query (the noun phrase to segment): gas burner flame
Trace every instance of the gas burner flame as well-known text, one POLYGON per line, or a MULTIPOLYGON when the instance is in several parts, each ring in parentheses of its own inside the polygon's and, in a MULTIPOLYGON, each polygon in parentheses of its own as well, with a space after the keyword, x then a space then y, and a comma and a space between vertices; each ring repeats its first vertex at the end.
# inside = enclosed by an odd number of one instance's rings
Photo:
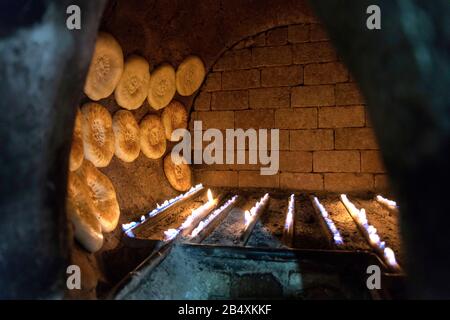
POLYGON ((251 221, 252 216, 250 212, 251 211, 246 210, 244 213, 244 222, 247 227, 251 221))
POLYGON ((175 229, 171 228, 173 229, 169 229, 163 232, 165 236, 164 241, 169 241, 173 239, 179 234, 180 230, 179 229, 175 229))
POLYGON ((398 209, 397 203, 395 201, 387 199, 380 195, 378 195, 377 194, 376 199, 379 203, 384 205, 390 209, 394 209, 392 210, 398 209))
POLYGON ((344 204, 349 210, 350 214, 362 225, 365 226, 365 230, 369 227, 366 215, 366 212, 364 208, 360 210, 348 199, 347 195, 343 194, 341 194, 341 199, 344 204))
POLYGON ((211 189, 208 189, 207 194, 208 201, 212 201, 214 200, 211 189))
POLYGON ((395 254, 393 250, 391 248, 387 247, 385 247, 383 251, 385 257, 389 265, 395 267, 395 268, 399 268, 399 266, 396 260, 395 254))
POLYGON ((380 246, 381 240, 378 234, 374 233, 369 233, 369 239, 371 243, 378 246, 379 248, 380 246))
POLYGON ((222 206, 215 210, 205 219, 201 221, 198 225, 191 233, 189 237, 191 239, 195 237, 203 230, 218 216, 226 209, 230 206, 233 205, 238 197, 239 196, 235 195, 232 198, 225 202, 222 206))
POLYGON ((352 216, 355 220, 364 230, 368 238, 371 245, 377 248, 382 251, 386 261, 391 267, 396 268, 400 268, 396 261, 395 254, 391 248, 387 247, 385 242, 381 240, 380 236, 378 235, 377 230, 374 226, 370 225, 367 218, 365 209, 363 208, 359 210, 348 198, 345 194, 341 194, 341 199, 344 204, 352 216))
POLYGON ((123 231, 127 231, 127 230, 132 228, 138 224, 138 223, 133 221, 129 223, 122 224, 122 227, 123 231))
POLYGON ((314 204, 318 209, 328 228, 332 234, 333 238, 334 241, 336 245, 342 245, 343 243, 343 239, 340 233, 334 223, 332 219, 330 218, 328 213, 325 208, 320 202, 316 196, 314 196, 313 199, 314 204))
POLYGON ((295 198, 294 194, 291 194, 290 198, 289 198, 287 215, 286 216, 285 226, 285 230, 289 230, 293 222, 293 217, 295 209, 295 198))
POLYGON ((245 228, 247 228, 253 220, 257 214, 260 208, 264 206, 267 202, 269 198, 269 194, 267 192, 250 210, 246 210, 244 214, 244 218, 245 228))
POLYGON ((155 209, 154 209, 147 214, 147 216, 143 215, 141 216, 139 221, 132 221, 128 223, 122 224, 122 230, 128 235, 132 235, 134 238, 134 234, 130 231, 146 221, 149 218, 153 217, 157 215, 161 212, 165 210, 172 205, 177 202, 188 197, 199 190, 203 189, 203 184, 198 184, 192 187, 185 193, 177 196, 169 200, 165 200, 162 205, 157 204, 155 209))
POLYGON ((170 241, 176 237, 179 233, 189 227, 200 217, 216 205, 218 200, 214 198, 210 189, 208 189, 207 195, 208 201, 201 206, 195 209, 193 209, 191 213, 181 225, 181 226, 176 229, 170 229, 164 232, 165 236, 164 241, 166 242, 170 241))

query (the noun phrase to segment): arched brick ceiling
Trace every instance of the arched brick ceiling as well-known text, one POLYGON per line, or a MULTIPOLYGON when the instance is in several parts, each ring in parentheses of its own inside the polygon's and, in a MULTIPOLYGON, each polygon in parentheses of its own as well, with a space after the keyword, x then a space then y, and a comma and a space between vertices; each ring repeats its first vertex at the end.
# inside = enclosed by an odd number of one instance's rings
MULTIPOLYGON (((305 1, 291 0, 272 1, 268 0, 150 0, 131 0, 123 1, 113 0, 107 4, 99 30, 110 32, 121 44, 125 57, 130 54, 139 54, 146 58, 152 67, 167 61, 175 67, 189 54, 195 54, 201 57, 209 70, 224 52, 243 39, 274 27, 292 24, 313 22, 317 20, 305 1)), ((102 169, 111 179, 115 185, 122 212, 120 223, 128 222, 130 218, 135 218, 154 205, 176 194, 165 179, 160 160, 150 160, 141 154, 134 163, 123 163, 115 158, 107 168, 102 169)), ((119 109, 113 96, 99 101, 113 113, 119 109)), ((138 122, 147 112, 154 112, 145 101, 142 107, 133 112, 138 122)), ((182 101, 189 110, 197 93, 189 97, 176 96, 175 99, 182 101)), ((168 152, 172 146, 168 145, 168 152)))

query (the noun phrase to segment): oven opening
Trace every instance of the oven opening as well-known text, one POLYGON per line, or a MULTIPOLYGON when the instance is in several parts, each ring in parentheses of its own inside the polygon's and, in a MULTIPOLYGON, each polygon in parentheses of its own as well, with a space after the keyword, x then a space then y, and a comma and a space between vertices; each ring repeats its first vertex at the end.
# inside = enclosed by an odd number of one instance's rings
MULTIPOLYGON (((2 180, 12 182, 2 188, 5 239, 0 255, 15 259, 1 264, 6 276, 19 263, 15 255, 20 254, 37 267, 37 274, 24 276, 23 281, 5 280, 3 298, 121 299, 240 299, 354 299, 375 300, 448 295, 444 284, 438 286, 437 276, 424 271, 431 270, 430 254, 435 252, 441 267, 445 265, 447 240, 433 247, 430 232, 443 229, 449 217, 442 217, 448 204, 442 203, 445 187, 439 186, 449 175, 444 161, 449 139, 444 127, 448 117, 434 88, 419 86, 441 79, 432 72, 449 63, 430 42, 420 42, 414 22, 397 32, 388 33, 395 21, 386 11, 386 24, 380 25, 376 5, 369 9, 360 4, 349 10, 319 2, 295 1, 111 1, 68 5, 54 1, 29 7, 21 19, 6 20, 5 24, 18 25, 22 32, 0 33, 0 47, 9 45, 0 61, 8 66, 0 76, 6 82, 5 103, 23 100, 5 119, 3 132, 8 138, 2 162, 2 180), (428 65, 416 52, 428 52, 428 65), (26 211, 32 224, 22 227, 26 211), (39 278, 30 288, 25 279, 34 279, 39 278), (64 9, 64 19, 53 13, 64 9)), ((389 8, 398 13, 408 8, 389 8)))

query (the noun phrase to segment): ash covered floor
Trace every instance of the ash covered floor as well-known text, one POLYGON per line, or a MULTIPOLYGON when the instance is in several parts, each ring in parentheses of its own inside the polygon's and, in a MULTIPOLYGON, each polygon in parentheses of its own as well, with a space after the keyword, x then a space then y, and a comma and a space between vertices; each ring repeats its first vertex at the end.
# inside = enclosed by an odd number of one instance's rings
MULTIPOLYGON (((240 238, 245 228, 244 212, 251 209, 260 198, 267 192, 270 196, 269 204, 259 217, 245 245, 249 247, 272 248, 288 247, 283 242, 283 233, 286 219, 288 200, 290 193, 270 190, 258 189, 253 190, 216 188, 212 193, 225 195, 223 200, 229 199, 232 195, 237 194, 241 196, 242 201, 237 205, 225 216, 221 222, 201 243, 211 245, 234 246, 242 246, 243 244, 240 238)), ((315 211, 308 193, 295 193, 294 231, 292 248, 304 249, 363 250, 371 251, 370 245, 361 233, 337 194, 330 193, 318 195, 319 200, 326 210, 343 238, 343 245, 336 246, 329 240, 330 236, 321 224, 324 219, 315 211)), ((387 209, 375 200, 374 196, 349 196, 350 200, 359 208, 366 208, 368 222, 376 227, 381 238, 401 259, 403 255, 398 228, 398 213, 387 209)), ((163 231, 181 225, 193 209, 198 207, 207 200, 204 196, 192 200, 172 212, 155 224, 144 226, 137 235, 138 238, 163 240, 163 231)))
MULTIPOLYGON (((143 224, 135 234, 131 247, 125 235, 121 238, 121 247, 103 254, 102 272, 97 289, 106 292, 118 282, 128 277, 138 264, 162 246, 178 248, 167 255, 157 267, 143 279, 137 294, 129 291, 119 293, 127 298, 170 299, 193 299, 279 297, 306 299, 323 298, 327 299, 360 297, 367 298, 366 293, 346 275, 322 266, 335 263, 342 268, 341 262, 333 262, 334 253, 353 259, 351 254, 361 253, 364 257, 362 265, 367 266, 365 259, 375 259, 375 263, 382 263, 359 230, 337 194, 330 193, 318 195, 319 200, 327 211, 343 238, 344 244, 338 247, 332 243, 319 213, 315 210, 308 193, 295 193, 294 229, 292 247, 283 242, 283 236, 290 193, 277 190, 212 188, 213 194, 222 196, 219 205, 238 193, 240 200, 230 210, 222 215, 220 221, 198 244, 193 245, 189 239, 181 238, 172 243, 164 242, 164 231, 179 227, 193 210, 207 202, 206 192, 201 193, 165 213, 161 219, 143 224), (245 228, 244 212, 252 208, 267 191, 270 195, 269 203, 261 213, 245 245, 241 237, 245 228), (302 255, 284 262, 277 261, 279 252, 305 250, 313 252, 312 261, 302 255), (247 251, 254 254, 226 254, 230 248, 247 251), (189 255, 190 250, 185 250, 185 246, 200 247, 193 256, 189 255), (246 283, 253 288, 251 292, 246 292, 246 283), (295 259, 309 261, 299 264, 295 259), (249 260, 240 264, 236 260, 249 260), (149 247, 148 242, 153 243, 153 248, 149 247), (115 272, 107 271, 113 267, 115 272)), ((376 227, 381 238, 393 249, 401 265, 403 255, 397 223, 398 213, 387 209, 374 200, 374 196, 348 196, 357 208, 366 208, 369 223, 376 227)))

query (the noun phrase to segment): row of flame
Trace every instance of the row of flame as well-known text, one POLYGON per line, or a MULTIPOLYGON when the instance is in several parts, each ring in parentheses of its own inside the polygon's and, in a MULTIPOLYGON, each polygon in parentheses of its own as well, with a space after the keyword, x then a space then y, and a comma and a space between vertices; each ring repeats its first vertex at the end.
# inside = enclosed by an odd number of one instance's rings
MULTIPOLYGON (((218 199, 214 198, 209 188, 207 193, 208 201, 200 207, 193 209, 191 213, 178 229, 169 229, 164 232, 165 236, 164 241, 168 242, 172 240, 181 232, 191 226, 198 220, 207 215, 206 219, 200 221, 188 236, 191 239, 195 237, 223 212, 236 203, 238 195, 235 195, 228 200, 220 207, 208 214, 218 203, 218 199)), ((366 233, 372 246, 382 251, 386 261, 391 267, 399 268, 393 250, 386 246, 385 242, 381 240, 376 228, 369 224, 366 213, 364 208, 358 210, 345 194, 341 194, 341 200, 353 218, 366 233)), ((317 197, 313 196, 313 203, 320 213, 328 228, 332 234, 335 244, 339 246, 343 244, 343 239, 333 221, 324 207, 320 202, 317 197)), ((153 210, 148 215, 149 218, 155 216, 175 203, 188 197, 199 190, 203 189, 203 185, 199 184, 192 188, 187 192, 165 202, 153 210)), ((244 212, 244 217, 245 231, 257 216, 261 208, 265 206, 270 198, 267 192, 251 209, 244 212)), ((293 223, 295 208, 295 197, 293 193, 289 199, 285 225, 285 230, 289 229, 293 223)), ((132 222, 128 224, 123 224, 122 227, 128 236, 134 236, 131 230, 142 223, 148 218, 143 215, 140 222, 132 222)), ((376 198, 377 201, 391 209, 398 209, 397 205, 395 201, 389 200, 379 195, 376 198)))
POLYGON ((332 234, 333 235, 333 239, 336 245, 338 245, 338 246, 343 244, 343 239, 332 219, 330 218, 328 213, 323 205, 319 202, 318 198, 314 196, 313 199, 313 203, 316 207, 320 213, 328 228, 332 234))
POLYGON ((201 217, 208 213, 212 208, 216 206, 218 200, 214 198, 210 189, 208 189, 207 194, 208 201, 200 207, 193 209, 191 213, 187 218, 181 225, 181 226, 176 229, 169 229, 164 232, 165 236, 164 241, 168 242, 175 238, 181 232, 193 224, 197 220, 201 217))
MULTIPOLYGON (((378 235, 377 230, 373 225, 369 224, 366 213, 365 208, 359 209, 348 199, 348 197, 344 194, 341 195, 341 200, 353 218, 364 231, 369 239, 370 244, 374 247, 382 252, 385 259, 389 266, 396 269, 399 269, 399 266, 396 260, 395 253, 391 248, 387 247, 385 242, 381 240, 380 236, 378 235)), ((397 207, 395 202, 384 198, 378 195, 377 200, 383 202, 383 198, 386 205, 393 206, 397 207)))
POLYGON ((203 189, 204 188, 202 184, 198 184, 192 187, 185 193, 179 195, 171 199, 164 201, 161 205, 157 203, 157 207, 151 211, 146 215, 142 215, 139 221, 133 221, 129 223, 122 224, 122 230, 130 237, 134 237, 132 230, 138 226, 142 224, 148 219, 156 216, 163 211, 167 209, 176 203, 189 197, 195 193, 203 189))
MULTIPOLYGON (((223 212, 231 206, 237 201, 237 195, 235 195, 228 200, 220 207, 208 215, 209 212, 217 205, 218 199, 214 198, 210 189, 208 189, 208 201, 200 207, 193 209, 191 213, 178 229, 169 229, 164 232, 165 236, 164 241, 168 242, 174 239, 181 232, 194 224, 195 221, 204 216, 207 215, 206 219, 202 220, 188 236, 191 239, 198 235, 203 230, 216 218, 223 212)), ((247 229, 250 224, 255 218, 262 207, 264 207, 269 199, 269 195, 267 192, 251 209, 244 212, 244 219, 245 229, 247 229)))

